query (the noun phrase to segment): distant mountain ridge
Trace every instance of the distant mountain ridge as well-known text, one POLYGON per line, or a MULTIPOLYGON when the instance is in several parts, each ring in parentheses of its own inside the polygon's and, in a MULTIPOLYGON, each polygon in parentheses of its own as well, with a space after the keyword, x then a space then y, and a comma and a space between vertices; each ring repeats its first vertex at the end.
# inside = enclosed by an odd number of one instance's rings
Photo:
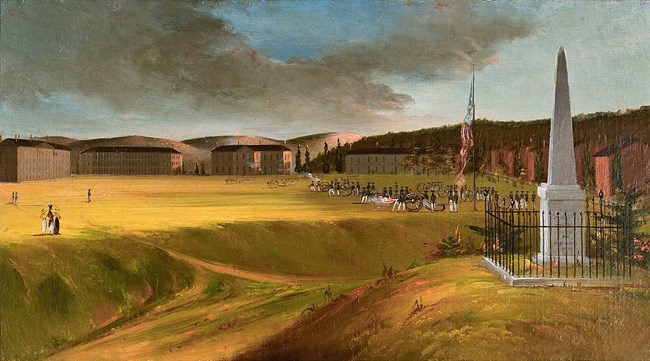
MULTIPOLYGON (((369 147, 409 147, 432 148, 442 151, 456 151, 460 146, 459 132, 460 124, 432 128, 425 128, 413 131, 367 136, 353 133, 335 132, 313 134, 286 140, 282 140, 250 135, 236 135, 208 136, 181 141, 136 135, 108 138, 81 140, 60 136, 38 137, 38 139, 68 146, 72 149, 71 170, 76 173, 79 153, 93 146, 158 146, 171 147, 182 153, 186 171, 193 171, 195 163, 203 164, 208 170, 210 162, 210 151, 218 145, 247 144, 284 144, 295 153, 299 144, 304 158, 306 147, 310 148, 310 155, 315 164, 321 160, 315 158, 321 153, 326 141, 330 150, 335 150, 339 138, 344 154, 350 149, 369 147)), ((620 139, 632 137, 650 145, 650 106, 643 106, 638 109, 614 112, 600 112, 573 116, 575 143, 585 142, 594 143, 590 150, 593 153, 599 150, 595 145, 604 144, 614 144, 616 137, 620 139)), ((491 150, 505 147, 510 149, 530 145, 535 147, 548 138, 550 127, 550 119, 522 121, 493 121, 485 119, 477 119, 473 126, 477 160, 485 164, 489 159, 491 150)))
POLYGON ((309 146, 314 158, 321 151, 326 141, 331 149, 336 146, 336 140, 340 138, 341 144, 350 143, 362 139, 361 135, 357 134, 340 132, 332 132, 304 136, 287 140, 280 140, 258 136, 248 135, 235 135, 209 136, 179 141, 164 138, 160 138, 137 135, 79 140, 62 136, 52 136, 38 137, 37 139, 68 146, 71 150, 71 173, 78 173, 78 161, 80 153, 92 147, 120 146, 163 147, 170 147, 182 153, 183 157, 184 169, 188 172, 193 172, 196 163, 201 164, 208 170, 210 165, 210 151, 219 145, 248 144, 280 144, 285 145, 295 153, 300 143, 304 158, 305 146, 309 146))

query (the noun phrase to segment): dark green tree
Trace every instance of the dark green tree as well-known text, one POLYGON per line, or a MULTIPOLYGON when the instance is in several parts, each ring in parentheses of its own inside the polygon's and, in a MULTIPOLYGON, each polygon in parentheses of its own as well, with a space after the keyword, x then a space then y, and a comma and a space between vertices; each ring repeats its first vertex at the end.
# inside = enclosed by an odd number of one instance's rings
POLYGON ((327 142, 324 143, 323 162, 323 169, 322 167, 323 173, 325 173, 326 174, 330 172, 329 155, 329 150, 327 142))
POLYGON ((294 172, 297 173, 301 172, 302 171, 301 154, 300 146, 298 143, 297 149, 295 161, 295 165, 294 172))
POLYGON ((342 173, 344 168, 343 161, 342 151, 340 143, 340 139, 337 138, 336 158, 336 164, 335 162, 336 170, 337 172, 342 173))
POLYGON ((310 146, 306 145, 305 154, 305 162, 303 166, 303 171, 310 173, 311 173, 310 160, 310 156, 309 147, 310 146))

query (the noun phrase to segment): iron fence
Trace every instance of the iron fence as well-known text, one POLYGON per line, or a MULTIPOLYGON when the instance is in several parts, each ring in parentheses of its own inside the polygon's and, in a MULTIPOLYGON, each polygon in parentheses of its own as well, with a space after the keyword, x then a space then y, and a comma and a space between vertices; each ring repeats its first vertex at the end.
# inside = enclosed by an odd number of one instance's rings
POLYGON ((632 258, 634 252, 631 234, 629 207, 618 208, 606 203, 601 199, 586 200, 583 212, 570 213, 562 212, 539 212, 535 198, 525 204, 510 196, 500 196, 495 192, 485 196, 485 231, 484 256, 515 277, 568 278, 632 278, 632 258))

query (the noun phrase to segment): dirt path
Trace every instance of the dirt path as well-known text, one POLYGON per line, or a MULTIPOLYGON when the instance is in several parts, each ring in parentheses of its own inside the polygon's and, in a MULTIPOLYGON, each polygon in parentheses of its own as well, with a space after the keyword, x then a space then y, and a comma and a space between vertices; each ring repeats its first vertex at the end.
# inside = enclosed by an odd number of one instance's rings
POLYGON ((115 328, 100 336, 86 343, 77 345, 50 356, 47 360, 132 360, 136 359, 173 360, 227 359, 236 355, 245 349, 263 341, 278 331, 278 321, 285 327, 294 321, 288 317, 271 322, 268 315, 256 315, 242 325, 238 315, 226 322, 222 320, 227 314, 239 315, 243 310, 256 309, 269 300, 269 295, 252 296, 248 295, 230 297, 214 302, 204 302, 204 292, 209 282, 216 274, 229 275, 241 279, 277 284, 278 288, 306 287, 323 283, 351 280, 350 278, 290 276, 258 273, 212 263, 178 252, 152 245, 191 265, 195 271, 195 282, 192 288, 178 294, 172 299, 156 307, 146 314, 115 328), (237 324, 229 331, 231 323, 237 324))
POLYGON ((217 264, 199 259, 185 254, 168 249, 158 247, 177 259, 184 261, 196 268, 204 269, 219 274, 224 274, 259 282, 263 282, 285 284, 299 284, 325 282, 356 280, 361 278, 343 277, 337 277, 333 276, 329 277, 302 276, 290 275, 265 274, 242 270, 231 266, 217 264))

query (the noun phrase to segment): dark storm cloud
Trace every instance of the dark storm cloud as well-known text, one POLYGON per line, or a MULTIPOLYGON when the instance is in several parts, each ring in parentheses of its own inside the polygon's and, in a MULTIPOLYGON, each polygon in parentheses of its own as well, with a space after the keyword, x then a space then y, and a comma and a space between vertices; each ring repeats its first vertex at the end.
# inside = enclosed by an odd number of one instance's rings
MULTIPOLYGON (((310 122, 332 122, 331 130, 342 124, 381 119, 376 110, 398 110, 412 99, 408 95, 396 94, 387 86, 372 80, 375 73, 433 77, 460 63, 483 65, 494 55, 498 44, 526 34, 529 30, 525 25, 501 16, 473 16, 470 5, 452 5, 444 9, 432 7, 412 18, 404 19, 387 30, 386 37, 377 41, 334 48, 323 59, 276 62, 249 46, 244 36, 231 30, 228 23, 214 17, 209 10, 221 3, 212 1, 71 1, 64 0, 57 2, 2 3, 1 73, 0 100, 6 104, 27 109, 37 109, 55 93, 77 94, 107 103, 116 114, 136 111, 162 119, 171 113, 165 109, 188 107, 225 122, 234 123, 262 119, 300 125, 308 132, 310 122)), ((187 126, 198 120, 187 119, 182 125, 187 126)), ((69 119, 63 121, 76 122, 84 119, 69 119)))
POLYGON ((347 68, 353 71, 371 71, 430 79, 441 76, 449 76, 455 72, 468 72, 474 63, 478 70, 493 61, 500 44, 531 34, 532 24, 521 18, 515 18, 516 13, 500 14, 496 6, 470 2, 450 2, 446 4, 439 3, 435 6, 419 9, 417 15, 402 19, 392 27, 387 29, 384 38, 368 43, 350 45, 344 44, 333 50, 336 52, 324 59, 326 63, 347 68), (475 10, 476 6, 484 6, 481 12, 475 10))

